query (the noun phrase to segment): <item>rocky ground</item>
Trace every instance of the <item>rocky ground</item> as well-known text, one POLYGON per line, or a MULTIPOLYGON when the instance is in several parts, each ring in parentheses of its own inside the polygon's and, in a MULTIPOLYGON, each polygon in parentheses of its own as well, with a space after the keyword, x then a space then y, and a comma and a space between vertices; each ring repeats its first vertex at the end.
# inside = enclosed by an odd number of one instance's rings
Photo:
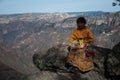
POLYGON ((119 43, 112 48, 114 49, 100 48, 102 47, 93 46, 94 50, 94 63, 95 69, 91 71, 87 72, 84 73, 79 71, 77 68, 73 67, 72 67, 70 71, 68 68, 69 65, 65 62, 66 60, 67 55, 68 51, 67 52, 67 47, 61 44, 53 47, 48 50, 45 55, 40 55, 40 53, 36 54, 34 54, 33 58, 33 62, 40 71, 34 74, 26 75, 24 75, 18 72, 13 69, 10 68, 2 63, 0 65, 0 80, 120 80, 120 53, 120 43, 119 43))
POLYGON ((83 73, 79 71, 75 68, 72 68, 72 72, 69 72, 66 66, 66 62, 65 62, 67 54, 66 55, 67 51, 67 50, 65 46, 61 45, 56 45, 58 46, 53 47, 47 51, 46 55, 42 56, 38 54, 36 54, 33 56, 33 60, 35 64, 41 71, 40 73, 35 74, 31 76, 29 76, 25 79, 30 80, 50 80, 48 79, 57 80, 62 80, 60 79, 67 80, 120 80, 120 56, 119 58, 120 54, 119 55, 120 51, 120 43, 118 43, 118 44, 114 46, 112 50, 110 49, 104 48, 93 46, 94 48, 94 53, 95 53, 94 57, 94 61, 95 69, 91 71, 84 73, 83 73))

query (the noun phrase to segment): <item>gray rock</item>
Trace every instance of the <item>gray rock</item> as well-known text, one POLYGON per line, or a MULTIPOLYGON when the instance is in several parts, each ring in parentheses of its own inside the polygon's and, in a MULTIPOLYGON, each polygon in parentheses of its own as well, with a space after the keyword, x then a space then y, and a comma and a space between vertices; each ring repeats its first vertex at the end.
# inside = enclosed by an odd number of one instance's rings
MULTIPOLYGON (((66 66, 66 59, 68 51, 67 50, 65 46, 63 45, 58 45, 56 46, 55 46, 49 49, 45 55, 43 56, 42 56, 39 54, 35 54, 33 57, 33 61, 34 63, 40 70, 49 72, 50 73, 47 73, 51 75, 54 71, 54 75, 55 74, 57 78, 56 80, 59 80, 61 78, 68 80, 82 80, 80 79, 85 80, 109 80, 114 79, 108 74, 112 74, 106 69, 109 68, 106 63, 112 64, 114 63, 109 63, 107 60, 110 58, 111 60, 111 57, 109 57, 108 59, 108 55, 110 55, 112 51, 111 49, 96 47, 97 46, 93 46, 94 50, 94 63, 95 69, 91 71, 84 73, 81 72, 77 69, 73 67, 72 70, 72 72, 69 72, 66 66)), ((117 70, 120 67, 116 67, 117 70)), ((43 79, 38 79, 41 80, 43 79)), ((54 78, 52 79, 54 80, 54 78)), ((115 80, 117 80, 116 78, 115 80)), ((47 78, 47 75, 46 76, 47 78)))
POLYGON ((113 80, 120 80, 120 41, 118 44, 113 47, 112 51, 108 56, 106 63, 107 65, 106 66, 108 67, 106 68, 109 74, 109 77, 110 75, 113 80))

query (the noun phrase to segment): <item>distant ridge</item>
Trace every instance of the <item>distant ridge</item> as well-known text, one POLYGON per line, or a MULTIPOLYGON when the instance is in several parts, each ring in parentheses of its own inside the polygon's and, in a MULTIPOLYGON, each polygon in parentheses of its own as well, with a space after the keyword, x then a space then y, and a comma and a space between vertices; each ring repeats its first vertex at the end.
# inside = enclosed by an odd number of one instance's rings
POLYGON ((97 11, 89 11, 85 12, 66 12, 71 15, 72 14, 74 14, 80 16, 86 16, 95 17, 100 16, 106 13, 107 13, 109 12, 97 11))
POLYGON ((52 13, 46 12, 42 13, 44 12, 34 13, 20 13, 8 14, 0 14, 0 16, 7 16, 5 15, 13 16, 11 15, 15 16, 16 14, 16 16, 24 14, 28 15, 33 14, 37 15, 40 14, 49 14, 62 13, 72 14, 81 15, 88 15, 88 16, 92 15, 96 15, 96 14, 100 16, 101 15, 105 13, 109 13, 110 12, 98 11, 88 11, 84 12, 56 12, 52 13))

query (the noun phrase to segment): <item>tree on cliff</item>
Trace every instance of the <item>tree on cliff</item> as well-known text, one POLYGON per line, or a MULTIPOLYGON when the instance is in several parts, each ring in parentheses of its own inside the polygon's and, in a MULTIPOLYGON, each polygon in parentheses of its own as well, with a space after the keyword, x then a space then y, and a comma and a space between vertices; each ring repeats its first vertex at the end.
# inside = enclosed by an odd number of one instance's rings
POLYGON ((120 6, 120 0, 115 0, 112 4, 112 6, 118 6, 116 5, 120 6))

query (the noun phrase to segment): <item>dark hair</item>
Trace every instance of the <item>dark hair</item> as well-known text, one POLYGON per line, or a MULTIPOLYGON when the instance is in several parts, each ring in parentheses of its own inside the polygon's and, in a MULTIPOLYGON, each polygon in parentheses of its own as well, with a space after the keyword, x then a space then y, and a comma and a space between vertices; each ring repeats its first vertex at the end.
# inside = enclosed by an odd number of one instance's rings
POLYGON ((83 17, 79 17, 76 22, 77 23, 81 22, 82 23, 86 24, 86 19, 83 17))

